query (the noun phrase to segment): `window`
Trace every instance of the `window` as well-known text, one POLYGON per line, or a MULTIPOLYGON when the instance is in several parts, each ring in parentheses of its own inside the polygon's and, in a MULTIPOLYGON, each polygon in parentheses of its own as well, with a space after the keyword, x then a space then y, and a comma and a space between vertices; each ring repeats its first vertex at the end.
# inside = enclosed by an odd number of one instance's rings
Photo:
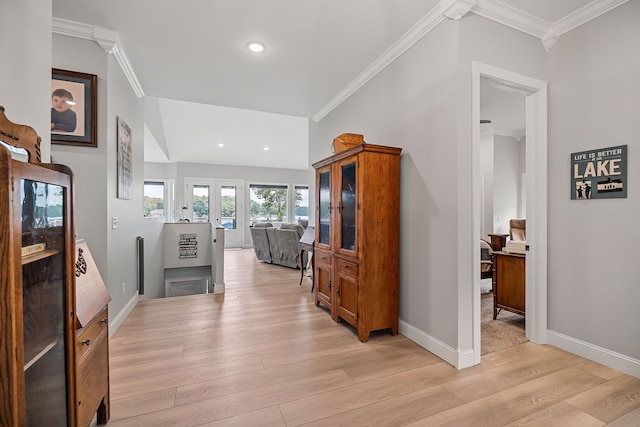
POLYGON ((309 216, 309 191, 308 186, 304 185, 295 185, 295 220, 308 220, 309 216))
POLYGON ((287 222, 287 209, 288 187, 285 185, 270 185, 250 184, 250 218, 251 222, 261 221, 278 222, 287 222))
POLYGON ((144 181, 144 218, 157 218, 165 216, 165 203, 164 190, 165 184, 161 181, 144 181))

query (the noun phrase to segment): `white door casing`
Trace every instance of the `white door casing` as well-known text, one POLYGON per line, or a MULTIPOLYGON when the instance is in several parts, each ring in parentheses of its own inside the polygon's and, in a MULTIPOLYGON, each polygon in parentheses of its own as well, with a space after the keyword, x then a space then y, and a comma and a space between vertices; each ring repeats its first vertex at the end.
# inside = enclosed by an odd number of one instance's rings
MULTIPOLYGON (((468 243, 473 252, 473 272, 480 272, 480 252, 477 243, 480 238, 480 183, 478 179, 480 167, 480 80, 486 79, 512 90, 521 91, 526 97, 526 195, 527 243, 529 247, 526 257, 526 338, 535 343, 542 344, 547 343, 547 159, 547 86, 545 82, 478 62, 472 62, 472 69, 472 183, 473 225, 472 242, 468 243)), ((481 363, 480 332, 480 274, 474 274, 469 291, 473 293, 473 312, 471 320, 473 333, 473 364, 481 363)), ((459 368, 472 365, 467 363, 460 363, 459 368)))

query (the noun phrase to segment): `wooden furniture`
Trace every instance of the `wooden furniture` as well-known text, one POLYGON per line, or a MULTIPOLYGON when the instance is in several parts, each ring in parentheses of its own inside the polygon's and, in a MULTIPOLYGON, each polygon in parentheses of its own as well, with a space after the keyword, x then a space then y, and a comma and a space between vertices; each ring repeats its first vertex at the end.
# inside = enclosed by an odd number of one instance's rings
POLYGON ((27 155, 13 153, 6 146, 0 146, 0 232, 4 236, 0 241, 0 426, 46 425, 51 426, 89 426, 96 412, 98 424, 106 423, 109 417, 108 320, 106 305, 110 298, 84 241, 74 242, 72 194, 72 172, 67 166, 40 163, 40 139, 30 127, 9 122, 4 115, 4 109, 0 107, 0 140, 10 146, 24 149, 27 155))
POLYGON ((398 330, 399 213, 400 148, 363 144, 336 154, 313 164, 316 171, 316 238, 314 275, 315 279, 315 304, 328 306, 334 321, 344 320, 356 328, 360 341, 367 342, 371 331, 389 329, 394 336, 398 330))
MULTIPOLYGON (((61 165, 27 163, 12 159, 9 149, 0 146, 0 252, 0 426, 72 426, 76 424, 75 411, 75 389, 76 380, 74 339, 75 313, 74 249, 72 211, 71 170, 61 165)), ((0 139, 7 144, 17 146, 15 137, 23 144, 22 138, 27 134, 5 126, 6 117, 1 113, 0 128, 0 139)), ((38 161, 39 150, 29 147, 29 162, 38 161)))
POLYGON ((490 238, 490 244, 494 252, 495 251, 502 251, 503 249, 506 245, 506 240, 509 235, 507 234, 487 234, 490 238))
POLYGON ((502 309, 525 316, 525 255, 497 251, 493 253, 493 296, 494 306, 493 319, 495 320, 500 310, 502 309))
POLYGON ((75 243, 76 309, 76 329, 75 334, 76 364, 77 374, 76 378, 77 426, 88 426, 97 413, 97 424, 105 424, 110 416, 109 375, 108 320, 108 303, 111 299, 87 245, 83 239, 77 239, 75 243))

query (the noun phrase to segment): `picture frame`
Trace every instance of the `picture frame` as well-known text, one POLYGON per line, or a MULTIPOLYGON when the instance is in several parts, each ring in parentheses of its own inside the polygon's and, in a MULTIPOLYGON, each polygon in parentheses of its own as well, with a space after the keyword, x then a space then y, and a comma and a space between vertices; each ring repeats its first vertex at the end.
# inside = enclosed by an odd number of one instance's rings
POLYGON ((122 118, 117 117, 117 198, 122 199, 130 200, 132 195, 133 172, 132 169, 132 139, 131 128, 126 124, 122 118))
POLYGON ((51 89, 51 144, 71 145, 97 148, 97 75, 53 68, 52 72, 51 89))

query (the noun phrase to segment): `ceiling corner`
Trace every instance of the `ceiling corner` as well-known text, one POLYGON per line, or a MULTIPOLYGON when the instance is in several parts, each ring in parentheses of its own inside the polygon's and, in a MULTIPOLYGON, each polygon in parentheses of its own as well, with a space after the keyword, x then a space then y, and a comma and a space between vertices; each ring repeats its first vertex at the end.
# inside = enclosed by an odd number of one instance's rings
POLYGON ((132 89, 138 98, 142 98, 145 94, 133 68, 130 63, 126 54, 120 42, 118 33, 115 31, 99 27, 53 17, 52 20, 52 33, 81 39, 94 41, 108 54, 113 54, 129 83, 132 89))

